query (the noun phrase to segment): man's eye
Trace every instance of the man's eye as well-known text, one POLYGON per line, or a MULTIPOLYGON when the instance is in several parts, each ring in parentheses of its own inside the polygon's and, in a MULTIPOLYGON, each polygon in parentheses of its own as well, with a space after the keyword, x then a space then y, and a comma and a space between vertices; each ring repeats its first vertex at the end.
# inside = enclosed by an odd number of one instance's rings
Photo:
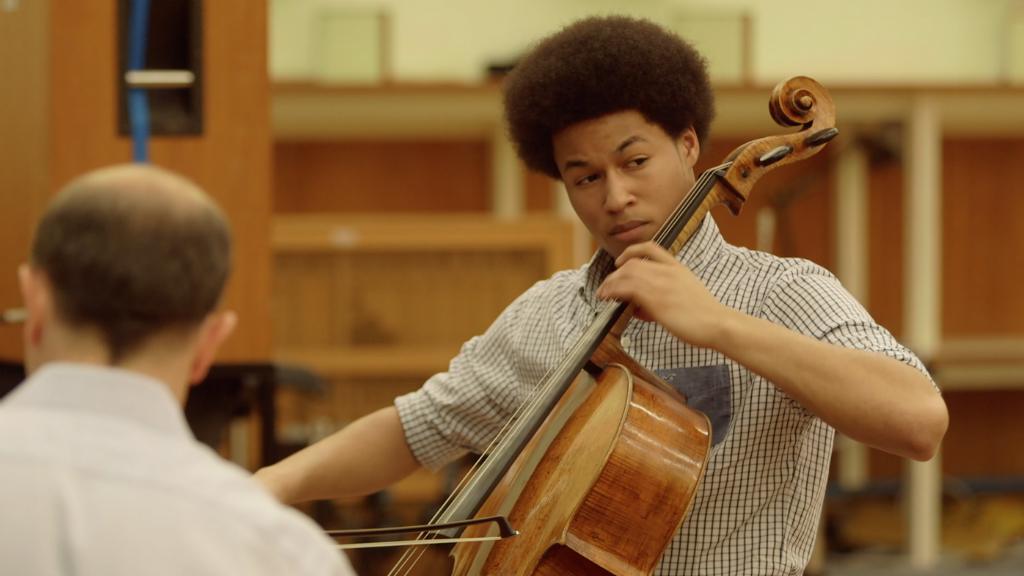
POLYGON ((575 184, 576 186, 580 186, 592 183, 598 179, 598 175, 594 174, 591 174, 577 180, 575 184))
POLYGON ((635 168, 641 166, 650 158, 646 157, 637 157, 630 160, 627 164, 627 166, 635 168))

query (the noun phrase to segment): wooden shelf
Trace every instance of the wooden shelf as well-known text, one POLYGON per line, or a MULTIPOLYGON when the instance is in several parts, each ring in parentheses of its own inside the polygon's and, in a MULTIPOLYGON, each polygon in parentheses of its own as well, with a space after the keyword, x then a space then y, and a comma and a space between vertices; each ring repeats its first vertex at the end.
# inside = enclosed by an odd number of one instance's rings
POLYGON ((272 86, 271 114, 274 137, 278 139, 331 139, 340 137, 402 138, 490 138, 501 125, 501 97, 499 87, 493 84, 467 85, 418 85, 334 86, 311 83, 277 83, 272 86))
MULTIPOLYGON (((272 88, 272 130, 276 139, 397 138, 492 138, 503 135, 500 85, 495 83, 471 84, 388 84, 377 86, 335 86, 310 83, 275 83, 272 88)), ((826 85, 835 100, 840 124, 894 123, 905 120, 917 104, 928 99, 938 107, 946 134, 989 135, 1024 134, 1024 114, 1019 113, 1024 96, 1024 86, 994 85, 826 85)), ((717 114, 710 133, 717 136, 744 136, 781 131, 770 119, 766 105, 772 86, 715 86, 717 114)))
POLYGON ((460 344, 448 344, 433 346, 365 346, 344 348, 282 349, 275 354, 275 361, 284 363, 302 365, 327 378, 424 378, 447 369, 449 362, 458 352, 460 344))
POLYGON ((995 390, 1024 389, 1024 339, 995 337, 993 338, 972 338, 945 341, 940 347, 939 354, 928 364, 933 376, 943 390, 995 390))
POLYGON ((572 222, 552 216, 532 216, 513 219, 502 219, 483 214, 450 214, 425 217, 421 214, 367 215, 308 214, 302 215, 275 216, 272 225, 272 249, 275 254, 340 252, 397 252, 410 253, 463 251, 476 252, 523 250, 545 253, 545 266, 549 273, 572 267, 572 222))

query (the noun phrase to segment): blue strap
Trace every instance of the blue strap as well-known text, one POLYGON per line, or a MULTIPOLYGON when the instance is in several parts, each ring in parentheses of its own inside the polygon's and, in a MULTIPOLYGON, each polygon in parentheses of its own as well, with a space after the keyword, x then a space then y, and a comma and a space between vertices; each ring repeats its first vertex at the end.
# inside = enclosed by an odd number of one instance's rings
MULTIPOLYGON (((146 89, 132 88, 128 90, 127 101, 132 132, 133 152, 133 161, 142 163, 148 162, 148 146, 150 121, 148 99, 146 89)), ((149 14, 149 0, 134 0, 130 26, 128 65, 129 70, 140 70, 145 68, 145 60, 149 14)))

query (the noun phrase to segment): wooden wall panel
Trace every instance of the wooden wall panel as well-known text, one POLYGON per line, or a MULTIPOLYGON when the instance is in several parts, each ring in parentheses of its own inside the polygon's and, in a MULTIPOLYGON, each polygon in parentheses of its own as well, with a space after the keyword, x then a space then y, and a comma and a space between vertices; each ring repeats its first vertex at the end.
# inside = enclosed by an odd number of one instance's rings
MULTIPOLYGON (((243 0, 204 1, 204 89, 205 131, 200 137, 161 137, 152 139, 150 153, 154 163, 183 173, 197 182, 217 200, 231 220, 235 242, 235 264, 224 305, 239 312, 240 324, 219 358, 224 361, 260 361, 269 359, 271 342, 269 303, 270 160, 269 85, 266 69, 267 32, 266 7, 243 0)), ((77 175, 99 166, 131 161, 130 139, 116 135, 116 2, 61 2, 51 15, 50 114, 52 129, 50 193, 77 175)))
POLYGON ((948 338, 975 336, 1007 336, 1024 337, 1024 302, 1020 288, 1024 283, 1024 196, 1018 172, 1024 164, 1024 139, 945 139, 943 153, 943 253, 944 257, 942 310, 944 335, 948 338))
MULTIPOLYGON (((943 144, 943 296, 942 300, 943 336, 948 339, 1006 337, 1024 339, 1024 301, 1019 293, 1024 280, 1021 252, 1024 245, 1024 195, 1019 194, 1017 171, 1024 163, 1024 138, 963 138, 946 138, 943 144)), ((985 390, 973 392, 945 392, 950 412, 950 426, 944 445, 944 470, 955 476, 1007 476, 1024 477, 1024 458, 1013 448, 1024 442, 1020 418, 1024 405, 1024 391, 985 390)))
MULTIPOLYGON (((48 160, 49 124, 46 95, 49 90, 48 64, 49 50, 49 1, 41 0, 34 2, 23 2, 15 12, 0 11, 0 77, 3 83, 0 93, 0 310, 20 306, 21 300, 16 277, 16 267, 28 257, 32 227, 40 212, 48 189, 48 160)), ((22 357, 21 332, 18 326, 0 325, 0 359, 18 359, 22 357)))
POLYGON ((490 155, 487 141, 372 141, 278 141, 274 147, 274 212, 281 213, 326 212, 485 212, 490 210, 490 155))
POLYGON ((943 450, 943 463, 947 474, 958 477, 1007 477, 1024 478, 1024 452, 1018 448, 1024 444, 1024 426, 1020 425, 1021 413, 1024 408, 1024 390, 992 390, 979 392, 967 391, 949 392, 945 394, 950 413, 950 424, 943 450))
MULTIPOLYGON (((947 139, 944 146, 943 197, 943 320, 945 336, 951 338, 1000 335, 1009 336, 1024 334, 1024 311, 1014 293, 1014 286, 1024 280, 1024 275, 1019 268, 1005 263, 1013 262, 1024 243, 1024 228, 1017 223, 1024 221, 1024 197, 1009 190, 1000 176, 1010 177, 1013 164, 1024 163, 1024 139, 947 139)), ((878 321, 899 336, 902 330, 902 299, 904 246, 904 170, 899 161, 873 165, 870 175, 870 224, 869 241, 870 267, 869 310, 878 321)))
POLYGON ((903 208, 904 172, 901 164, 896 161, 873 165, 869 175, 869 224, 868 253, 869 262, 868 297, 867 308, 877 322, 884 326, 898 337, 902 333, 903 317, 903 224, 904 212, 903 208))

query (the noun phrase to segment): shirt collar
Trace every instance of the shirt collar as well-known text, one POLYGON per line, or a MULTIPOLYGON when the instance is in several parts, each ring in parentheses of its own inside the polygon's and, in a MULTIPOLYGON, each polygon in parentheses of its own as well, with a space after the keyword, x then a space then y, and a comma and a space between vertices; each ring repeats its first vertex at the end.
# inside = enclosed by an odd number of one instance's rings
POLYGON ((176 399, 166 384, 154 378, 123 369, 86 364, 55 362, 44 365, 6 397, 2 404, 26 408, 36 408, 93 414, 114 419, 128 420, 161 433, 181 437, 194 438, 176 399))
MULTIPOLYGON (((698 228, 676 256, 678 260, 696 274, 700 273, 720 250, 724 244, 724 240, 710 212, 705 215, 698 228)), ((594 302, 596 291, 606 276, 614 270, 614 261, 608 253, 600 248, 584 268, 585 282, 580 289, 580 295, 588 302, 594 302)))

